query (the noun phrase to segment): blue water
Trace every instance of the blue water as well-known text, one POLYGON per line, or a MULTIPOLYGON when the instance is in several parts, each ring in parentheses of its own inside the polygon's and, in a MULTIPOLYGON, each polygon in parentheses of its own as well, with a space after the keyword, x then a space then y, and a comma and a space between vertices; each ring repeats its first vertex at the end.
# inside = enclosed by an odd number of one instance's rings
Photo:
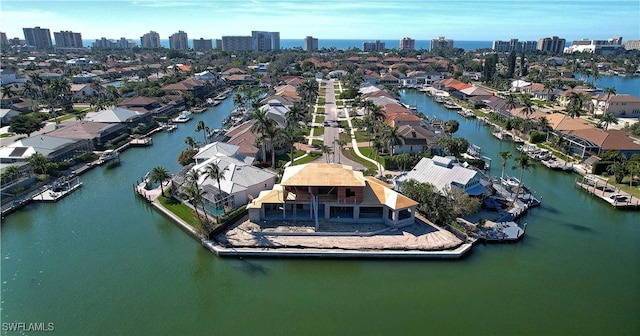
MULTIPOLYGON (((363 42, 372 42, 376 40, 364 39, 318 39, 318 45, 320 49, 324 48, 328 49, 334 47, 339 50, 343 50, 351 48, 356 48, 363 49, 363 42)), ((460 41, 454 40, 454 47, 466 50, 473 50, 492 47, 492 41, 460 41)), ((298 47, 303 49, 304 43, 302 38, 300 39, 280 39, 281 49, 292 49, 298 47)), ((415 48, 419 50, 422 49, 429 50, 430 46, 430 40, 415 40, 415 48)), ((391 49, 398 49, 400 39, 395 40, 379 40, 385 43, 386 48, 391 49)), ((169 39, 160 39, 161 45, 165 48, 169 48, 169 39)), ((91 45, 95 40, 84 39, 83 44, 87 47, 91 47, 91 45)), ((139 46, 140 43, 140 39, 134 39, 139 46)), ((189 39, 189 46, 192 47, 192 39, 189 39)), ((213 43, 215 48, 215 40, 213 43)))
MULTIPOLYGON (((600 89, 611 87, 615 88, 617 94, 630 94, 640 98, 640 92, 639 77, 632 77, 613 76, 603 75, 595 82, 595 86, 600 89)), ((584 77, 577 73, 576 78, 581 79, 584 77)), ((585 78, 586 81, 590 83, 592 78, 588 77, 590 78, 585 78)))

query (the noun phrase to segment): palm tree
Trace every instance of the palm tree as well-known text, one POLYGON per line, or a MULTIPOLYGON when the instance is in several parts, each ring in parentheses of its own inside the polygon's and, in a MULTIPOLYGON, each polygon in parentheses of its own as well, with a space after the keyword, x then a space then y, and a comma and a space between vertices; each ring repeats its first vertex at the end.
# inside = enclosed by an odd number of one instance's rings
MULTIPOLYGON (((225 173, 229 171, 229 167, 226 166, 222 169, 219 164, 214 162, 211 162, 205 166, 205 172, 204 174, 205 178, 211 178, 216 180, 218 188, 218 198, 222 203, 222 196, 221 183, 220 181, 225 179, 225 173)), ((224 210, 224 202, 223 204, 223 212, 224 210)))
POLYGON ((341 163, 341 154, 342 150, 347 143, 346 141, 339 138, 335 140, 335 144, 339 147, 337 148, 338 156, 338 163, 341 163))
POLYGON ((633 187, 634 176, 640 174, 640 162, 636 161, 631 161, 627 163, 626 168, 630 175, 629 182, 629 187, 633 187))
POLYGON ((298 94, 303 100, 309 109, 308 114, 312 114, 312 108, 315 102, 316 97, 319 95, 319 86, 318 82, 314 79, 308 79, 308 80, 300 84, 297 89, 298 94))
POLYGON ((238 111, 244 110, 245 106, 245 99, 242 94, 238 93, 236 93, 233 98, 233 104, 238 111))
POLYGON ((612 95, 616 95, 616 88, 614 87, 606 87, 603 92, 607 94, 606 99, 608 101, 610 96, 612 95))
POLYGON ((512 206, 514 205, 518 197, 519 193, 521 190, 524 171, 530 171, 530 169, 534 167, 530 157, 523 153, 517 158, 516 159, 516 165, 511 169, 515 169, 517 168, 521 170, 520 179, 518 185, 516 189, 515 196, 513 200, 512 206))
POLYGON ((386 118, 386 116, 384 112, 380 107, 380 106, 374 104, 371 108, 370 111, 369 115, 371 116, 373 120, 384 121, 386 118))
POLYGON ((193 205, 197 216, 198 210, 198 204, 201 204, 205 218, 205 222, 209 223, 208 222, 208 218, 207 213, 202 200, 202 195, 199 186, 199 181, 201 177, 200 171, 196 169, 191 169, 186 173, 185 178, 187 183, 189 187, 193 188, 191 193, 189 193, 192 198, 193 205))
POLYGON ((277 136, 279 143, 286 144, 290 145, 290 165, 293 165, 294 157, 294 152, 295 148, 294 144, 302 139, 302 133, 299 127, 297 127, 294 125, 288 125, 283 129, 279 130, 277 136))
MULTIPOLYGON (((258 110, 253 113, 253 118, 254 122, 250 129, 251 132, 255 134, 259 134, 263 136, 267 140, 266 136, 270 128, 272 128, 274 121, 268 117, 266 111, 262 110, 258 110)), ((266 161, 266 141, 262 141, 262 148, 263 161, 266 161)))
POLYGON ((160 183, 161 193, 163 197, 166 197, 164 190, 164 183, 167 179, 171 178, 171 175, 164 167, 160 166, 155 166, 150 173, 149 178, 150 182, 156 182, 160 183))
POLYGON ((522 113, 524 114, 527 119, 528 119, 530 114, 531 114, 536 111, 535 110, 534 105, 529 95, 522 95, 520 99, 521 102, 524 107, 523 108, 521 112, 522 113))
POLYGON ((612 124, 616 124, 616 126, 619 122, 618 118, 617 118, 611 113, 605 113, 600 117, 604 130, 607 130, 609 125, 612 124))
POLYGON ((459 123, 457 120, 451 119, 453 120, 448 120, 448 121, 444 123, 444 125, 443 129, 446 134, 450 136, 455 133, 456 133, 459 128, 459 123))
POLYGON ((32 103, 31 110, 33 113, 35 110, 35 102, 39 95, 39 90, 30 82, 25 82, 23 87, 22 90, 22 95, 31 99, 32 103))
POLYGON ((504 178, 505 169, 509 159, 511 159, 513 156, 510 151, 502 151, 498 153, 498 156, 502 158, 502 170, 501 179, 505 179, 504 178))
POLYGON ((397 127, 385 127, 382 134, 381 139, 382 143, 387 146, 389 152, 393 157, 394 153, 393 148, 397 145, 404 145, 404 138, 399 132, 397 127))
POLYGON ((189 136, 188 135, 185 139, 185 144, 186 144, 190 147, 188 148, 192 148, 192 149, 197 147, 197 143, 193 137, 189 136))
POLYGON ((516 96, 510 93, 506 96, 505 107, 507 107, 509 112, 518 106, 518 103, 516 99, 516 96))
POLYGON ((13 90, 13 85, 9 84, 7 84, 2 86, 2 99, 8 99, 10 108, 13 108, 13 97, 17 97, 17 93, 13 90))
POLYGON ((330 163, 330 156, 333 152, 332 148, 329 146, 323 144, 321 148, 322 152, 325 156, 327 163, 330 163))
POLYGON ((35 152, 37 153, 32 154, 27 160, 29 163, 33 171, 42 174, 46 174, 47 172, 47 168, 46 166, 49 160, 44 156, 42 154, 35 152))
POLYGON ((203 120, 200 120, 197 124, 195 130, 197 132, 203 131, 203 133, 204 143, 207 144, 207 134, 206 130, 207 128, 203 120))
POLYGON ((539 129, 545 132, 551 129, 551 125, 547 117, 546 116, 542 116, 538 118, 538 125, 539 129))
POLYGON ((299 104, 294 104, 285 114, 285 118, 287 126, 293 125, 297 125, 301 122, 305 120, 306 114, 299 104))

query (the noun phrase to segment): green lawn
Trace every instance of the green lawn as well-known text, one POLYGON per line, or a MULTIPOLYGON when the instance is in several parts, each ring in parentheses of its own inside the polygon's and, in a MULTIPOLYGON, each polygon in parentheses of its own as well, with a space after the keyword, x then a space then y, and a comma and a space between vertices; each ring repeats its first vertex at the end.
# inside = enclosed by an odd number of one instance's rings
POLYGON ((326 98, 323 96, 322 96, 318 98, 318 100, 317 104, 320 105, 324 105, 326 102, 326 98))
POLYGON ((294 165, 296 165, 308 163, 313 161, 319 158, 322 154, 321 152, 317 151, 311 151, 307 156, 300 159, 294 161, 294 165))
POLYGON ((615 182, 615 176, 611 176, 607 179, 609 184, 619 188, 625 192, 626 192, 632 195, 637 198, 640 198, 640 191, 637 186, 631 187, 629 185, 629 181, 627 177, 625 175, 625 177, 622 184, 619 184, 615 182))
POLYGON ((15 135, 15 133, 2 133, 4 134, 0 134, 0 138, 10 137, 15 135))
POLYGON ((198 232, 199 232, 201 224, 200 221, 191 208, 184 204, 172 198, 168 198, 161 196, 157 199, 163 206, 176 215, 184 221, 191 226, 198 232))
MULTIPOLYGON (((279 163, 281 161, 285 162, 285 163, 290 161, 291 160, 290 156, 290 152, 287 152, 277 156, 276 159, 279 163)), ((293 154, 294 158, 294 160, 299 157, 305 154, 307 152, 300 150, 295 149, 293 154)))
POLYGON ((318 107, 316 113, 319 114, 325 114, 325 107, 318 107))
POLYGON ((323 127, 314 127, 313 135, 315 136, 319 136, 324 135, 325 128, 323 127))
POLYGON ((359 142, 366 142, 369 140, 368 137, 368 133, 363 131, 355 131, 354 134, 355 132, 356 141, 359 142))
POLYGON ((344 107, 344 102, 341 100, 337 100, 336 102, 336 106, 342 107, 343 105, 344 107))
POLYGON ((361 163, 363 166, 369 169, 377 169, 376 165, 372 163, 361 158, 355 154, 353 150, 349 149, 343 149, 342 152, 342 156, 346 158, 355 162, 361 163))
POLYGON ((325 119, 325 116, 323 115, 317 115, 315 118, 315 123, 323 123, 325 119))
POLYGON ((313 141, 312 139, 312 145, 315 146, 321 146, 323 145, 323 141, 318 139, 314 139, 313 141))
POLYGON ((371 159, 375 160, 375 156, 376 156, 375 152, 372 147, 358 147, 360 152, 365 156, 371 159))

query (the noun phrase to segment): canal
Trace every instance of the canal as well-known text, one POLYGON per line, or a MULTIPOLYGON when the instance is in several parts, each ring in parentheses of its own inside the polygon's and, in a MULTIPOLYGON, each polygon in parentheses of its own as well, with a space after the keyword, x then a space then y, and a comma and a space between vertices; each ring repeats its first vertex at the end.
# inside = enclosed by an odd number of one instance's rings
MULTIPOLYGON (((82 176, 84 187, 57 204, 32 204, 2 221, 1 322, 54 323, 57 332, 64 335, 211 334, 232 335, 263 334, 457 334, 638 334, 640 330, 640 244, 640 216, 635 212, 617 211, 572 186, 576 175, 550 171, 539 165, 523 178, 544 202, 521 220, 528 223, 527 236, 515 245, 477 245, 471 254, 459 261, 371 260, 227 259, 216 257, 132 192, 133 183, 158 164, 175 173, 180 169, 177 159, 187 135, 202 140, 202 134, 194 132, 197 121, 202 120, 215 129, 232 108, 231 98, 172 132, 157 134, 152 147, 131 149, 121 155, 122 165, 114 169, 98 168, 82 176)), ((482 148, 483 154, 493 158, 492 175, 500 172, 499 150, 516 150, 512 144, 493 139, 488 129, 474 120, 466 120, 434 103, 422 93, 405 91, 401 99, 430 116, 460 121, 459 135, 482 148)))

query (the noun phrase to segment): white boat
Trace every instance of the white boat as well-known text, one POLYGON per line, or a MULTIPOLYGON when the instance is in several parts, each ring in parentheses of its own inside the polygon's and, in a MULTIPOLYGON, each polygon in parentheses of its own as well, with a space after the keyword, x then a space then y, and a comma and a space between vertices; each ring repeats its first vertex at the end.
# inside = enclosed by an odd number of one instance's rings
POLYGON ((500 130, 492 133, 495 137, 501 140, 509 141, 513 141, 513 136, 509 133, 504 131, 500 131, 500 130))
POLYGON ((188 122, 191 118, 192 114, 188 111, 184 111, 177 117, 172 120, 173 122, 182 123, 188 122))
POLYGON ((519 179, 516 178, 512 176, 507 176, 507 178, 501 178, 501 181, 503 185, 511 187, 516 187, 521 184, 520 183, 519 179))
POLYGON ((162 127, 165 131, 170 132, 174 131, 178 126, 174 124, 164 124, 162 127))
POLYGON ((113 160, 119 159, 119 154, 116 150, 108 149, 103 152, 98 161, 98 164, 103 164, 113 160))

